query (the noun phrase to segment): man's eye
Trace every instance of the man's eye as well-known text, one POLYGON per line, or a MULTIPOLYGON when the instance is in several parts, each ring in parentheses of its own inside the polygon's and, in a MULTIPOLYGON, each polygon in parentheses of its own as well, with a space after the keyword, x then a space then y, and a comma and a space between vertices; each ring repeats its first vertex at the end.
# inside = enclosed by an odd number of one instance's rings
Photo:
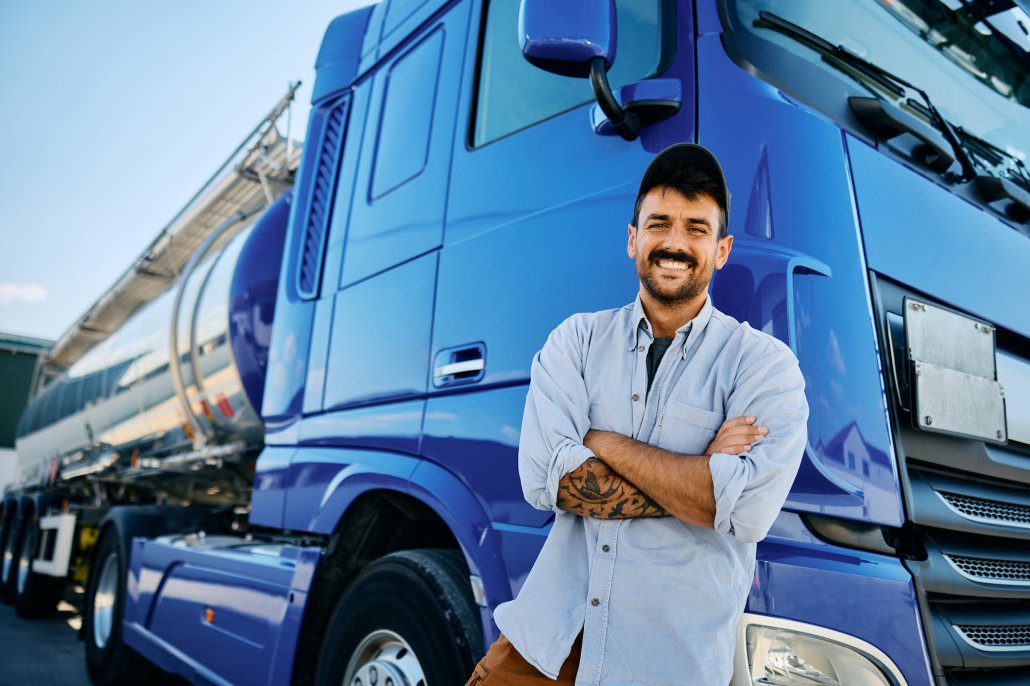
POLYGON ((657 223, 653 224, 649 224, 647 228, 654 231, 663 231, 668 229, 668 225, 663 223, 657 223))

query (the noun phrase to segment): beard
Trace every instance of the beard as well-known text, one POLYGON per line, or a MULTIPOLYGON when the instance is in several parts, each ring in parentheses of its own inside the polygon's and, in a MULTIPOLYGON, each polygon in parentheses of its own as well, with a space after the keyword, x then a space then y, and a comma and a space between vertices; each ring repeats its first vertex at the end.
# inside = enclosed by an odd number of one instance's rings
POLYGON ((646 261, 637 265, 637 272, 641 283, 649 295, 656 301, 665 305, 676 305, 693 300, 707 288, 710 282, 711 273, 699 273, 697 261, 691 256, 679 253, 672 253, 662 250, 655 250, 646 261), (690 267, 688 278, 673 289, 662 289, 651 268, 656 268, 659 260, 672 260, 686 264, 690 267))

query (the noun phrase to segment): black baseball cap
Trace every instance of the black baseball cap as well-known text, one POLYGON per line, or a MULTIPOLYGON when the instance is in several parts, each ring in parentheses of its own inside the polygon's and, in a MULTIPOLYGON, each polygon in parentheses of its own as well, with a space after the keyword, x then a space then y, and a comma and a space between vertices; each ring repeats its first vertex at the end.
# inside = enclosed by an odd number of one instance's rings
POLYGON ((714 199, 723 211, 728 223, 730 196, 722 169, 714 154, 703 146, 691 143, 679 143, 671 146, 658 153, 649 164, 643 173, 636 203, 653 188, 664 185, 671 185, 670 181, 680 175, 685 168, 693 168, 710 177, 719 187, 714 199))

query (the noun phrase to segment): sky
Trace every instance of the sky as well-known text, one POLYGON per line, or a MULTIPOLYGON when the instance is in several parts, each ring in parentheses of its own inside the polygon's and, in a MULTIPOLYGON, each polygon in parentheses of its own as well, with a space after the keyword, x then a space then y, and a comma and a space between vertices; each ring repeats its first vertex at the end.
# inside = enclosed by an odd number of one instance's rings
POLYGON ((304 137, 315 60, 323 32, 332 18, 372 0, 303 0, 295 3, 264 0, 179 0, 172 2, 57 0, 0 0, 0 221, 0 331, 55 340, 107 290, 296 81, 303 81, 295 102, 292 135, 299 140, 304 137))

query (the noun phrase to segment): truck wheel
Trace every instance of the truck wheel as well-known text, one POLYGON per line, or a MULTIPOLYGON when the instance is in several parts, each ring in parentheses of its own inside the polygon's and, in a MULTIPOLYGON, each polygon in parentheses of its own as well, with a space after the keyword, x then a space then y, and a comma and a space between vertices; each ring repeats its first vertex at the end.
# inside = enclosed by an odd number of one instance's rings
POLYGON ((354 581, 340 599, 333 613, 319 654, 315 683, 324 686, 378 684, 382 686, 449 686, 466 682, 482 652, 482 638, 478 611, 470 592, 467 567, 460 553, 450 550, 413 550, 389 554, 373 562, 354 581))
POLYGON ((87 667, 92 684, 99 686, 113 686, 144 683, 151 681, 159 672, 156 667, 123 642, 124 601, 128 560, 126 544, 116 526, 109 526, 104 531, 97 547, 86 591, 83 624, 87 667))
POLYGON ((14 589, 13 602, 16 613, 23 618, 34 618, 46 616, 55 612, 58 603, 64 591, 65 579, 36 573, 32 571, 32 561, 36 556, 40 535, 37 519, 31 514, 24 518, 19 527, 15 555, 8 573, 14 589))
POLYGON ((0 601, 10 604, 14 601, 14 575, 17 538, 17 518, 13 508, 8 507, 4 513, 3 518, 2 530, 0 530, 0 601))

